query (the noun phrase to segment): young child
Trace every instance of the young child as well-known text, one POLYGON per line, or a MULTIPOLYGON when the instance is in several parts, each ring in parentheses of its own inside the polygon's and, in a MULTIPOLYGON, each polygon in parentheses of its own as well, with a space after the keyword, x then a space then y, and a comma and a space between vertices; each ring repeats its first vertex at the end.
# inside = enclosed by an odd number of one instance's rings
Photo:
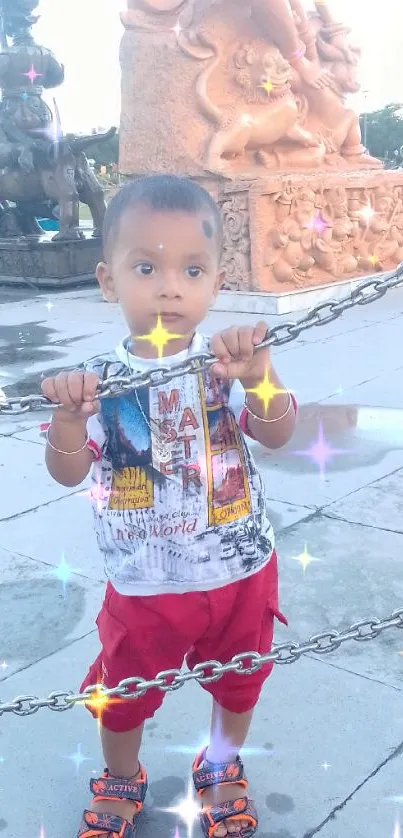
MULTIPOLYGON (((291 438, 295 422, 296 404, 269 364, 269 349, 253 350, 266 334, 266 324, 228 328, 207 341, 198 330, 221 286, 222 221, 216 204, 203 188, 184 178, 159 175, 141 178, 123 187, 109 203, 104 222, 104 261, 97 266, 97 277, 104 299, 119 304, 131 333, 114 349, 85 362, 81 371, 63 372, 42 382, 43 394, 60 405, 47 428, 46 466, 54 479, 69 488, 81 483, 92 467, 92 494, 95 529, 108 580, 103 604, 97 622, 102 649, 80 688, 101 682, 108 689, 134 674, 150 680, 161 670, 181 667, 184 657, 190 669, 203 660, 229 661, 233 655, 250 650, 266 653, 271 649, 274 615, 286 623, 278 608, 277 564, 272 527, 266 516, 263 485, 244 439, 244 434, 275 450, 291 438), (208 372, 178 376, 165 385, 146 387, 108 398, 97 399, 97 384, 107 376, 123 377, 185 360, 191 354, 210 350, 219 360, 208 372), (254 391, 268 374, 276 393, 266 404, 254 391)), ((244 743, 262 686, 273 666, 269 664, 243 678, 233 672, 203 686, 213 698, 210 743, 193 761, 193 782, 202 799, 201 824, 205 836, 252 835, 258 823, 239 752, 244 743)), ((165 693, 153 687, 136 700, 111 701, 102 711, 100 730, 106 768, 101 778, 89 781, 94 800, 84 815, 77 838, 130 838, 135 835, 135 816, 142 810, 148 779, 138 760, 144 723, 161 706, 165 693)), ((88 700, 86 706, 95 718, 100 711, 88 700)))

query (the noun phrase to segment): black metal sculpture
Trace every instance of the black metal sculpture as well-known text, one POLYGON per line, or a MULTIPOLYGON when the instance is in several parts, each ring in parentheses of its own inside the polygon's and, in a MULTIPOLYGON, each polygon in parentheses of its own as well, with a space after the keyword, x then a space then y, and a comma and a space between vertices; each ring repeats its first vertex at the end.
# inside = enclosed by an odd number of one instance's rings
POLYGON ((2 237, 21 235, 38 235, 42 232, 32 211, 33 205, 49 201, 59 205, 60 230, 53 239, 72 240, 82 237, 79 227, 79 201, 88 204, 93 218, 94 236, 100 236, 105 207, 103 190, 88 162, 84 150, 92 143, 108 139, 117 132, 115 128, 103 134, 64 138, 56 108, 56 119, 42 97, 43 90, 59 86, 64 81, 64 68, 51 51, 35 43, 31 29, 39 18, 32 14, 39 0, 0 0, 1 31, 0 80, 2 99, 0 106, 0 233, 2 237))

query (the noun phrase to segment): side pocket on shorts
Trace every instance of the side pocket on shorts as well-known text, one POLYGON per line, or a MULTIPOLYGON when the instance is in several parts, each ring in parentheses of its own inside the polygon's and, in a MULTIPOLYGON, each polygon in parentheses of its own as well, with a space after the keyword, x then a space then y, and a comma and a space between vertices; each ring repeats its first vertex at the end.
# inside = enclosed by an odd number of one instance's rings
POLYGON ((110 597, 104 602, 96 621, 98 629, 99 637, 102 647, 103 656, 112 662, 117 657, 119 651, 127 639, 128 632, 127 627, 111 614, 109 607, 110 597))
POLYGON ((288 621, 287 619, 278 609, 271 606, 268 606, 268 610, 270 614, 275 616, 281 623, 287 626, 288 626, 288 621))
POLYGON ((268 590, 267 613, 268 618, 272 619, 274 615, 282 624, 288 626, 288 622, 287 619, 279 609, 279 593, 278 570, 278 557, 275 549, 274 549, 268 566, 269 580, 268 590))

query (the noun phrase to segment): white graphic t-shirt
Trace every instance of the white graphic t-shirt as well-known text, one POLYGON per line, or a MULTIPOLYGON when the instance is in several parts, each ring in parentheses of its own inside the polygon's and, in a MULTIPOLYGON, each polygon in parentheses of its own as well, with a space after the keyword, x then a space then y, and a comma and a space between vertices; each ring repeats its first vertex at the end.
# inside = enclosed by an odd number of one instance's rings
MULTIPOLYGON (((92 470, 91 498, 98 546, 104 558, 106 576, 120 594, 133 596, 208 590, 223 586, 257 572, 270 560, 274 545, 273 529, 266 516, 263 484, 238 423, 245 394, 239 383, 216 382, 208 372, 176 377, 168 383, 102 399, 100 413, 88 419, 89 443, 96 457, 92 470)), ((141 359, 128 353, 125 338, 113 352, 93 358, 83 365, 86 370, 95 372, 99 377, 125 376, 157 366, 168 366, 208 347, 207 340, 197 332, 188 351, 157 360, 141 359)))

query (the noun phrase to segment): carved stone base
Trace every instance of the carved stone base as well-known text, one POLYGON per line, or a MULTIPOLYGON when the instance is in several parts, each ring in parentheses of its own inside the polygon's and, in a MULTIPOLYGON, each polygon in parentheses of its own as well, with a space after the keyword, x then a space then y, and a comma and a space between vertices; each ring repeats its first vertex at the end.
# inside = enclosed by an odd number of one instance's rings
POLYGON ((227 268, 226 289, 235 291, 264 292, 279 295, 329 285, 350 279, 393 269, 403 258, 403 172, 367 170, 355 172, 275 174, 261 180, 247 182, 199 181, 211 191, 221 207, 224 225, 224 264, 227 268))
POLYGON ((268 292, 234 292, 227 290, 220 291, 212 310, 228 313, 241 314, 252 314, 263 319, 270 315, 279 315, 292 314, 308 310, 320 304, 331 301, 340 300, 348 296, 365 281, 371 279, 380 279, 390 275, 390 271, 376 274, 363 275, 355 279, 340 280, 331 284, 326 284, 315 287, 277 294, 268 292))
POLYGON ((29 285, 38 288, 65 288, 96 283, 95 268, 101 257, 102 247, 100 239, 87 237, 82 240, 69 242, 51 241, 54 232, 40 237, 13 239, 0 239, 0 285, 29 285))

